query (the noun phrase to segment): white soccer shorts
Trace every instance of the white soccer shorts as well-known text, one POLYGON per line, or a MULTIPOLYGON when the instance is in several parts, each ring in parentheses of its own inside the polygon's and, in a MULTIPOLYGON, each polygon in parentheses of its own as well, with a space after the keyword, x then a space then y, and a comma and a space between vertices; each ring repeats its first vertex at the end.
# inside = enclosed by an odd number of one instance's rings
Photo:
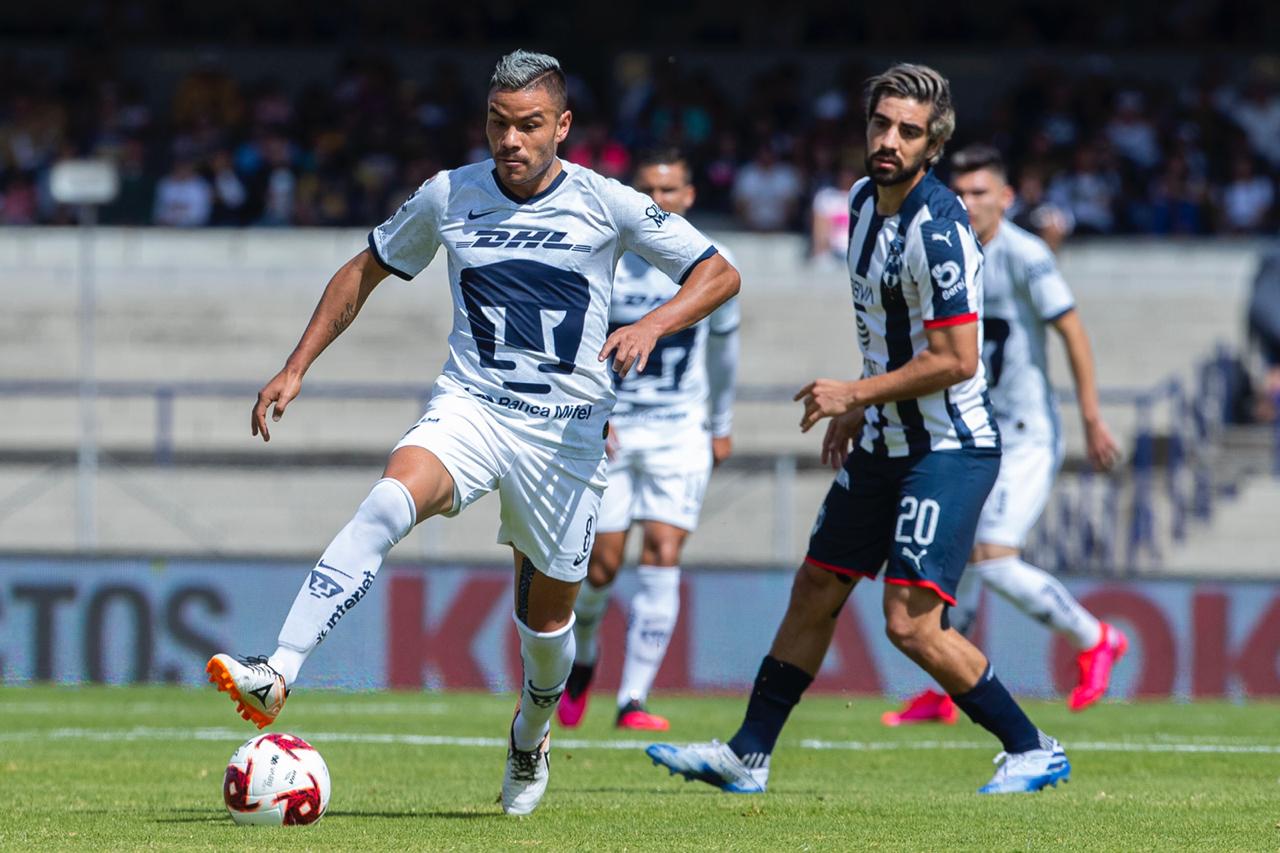
POLYGON ((1048 502, 1057 473, 1061 464, 1061 457, 1052 445, 1033 442, 1021 442, 1003 447, 998 478, 985 503, 979 521, 975 542, 1021 549, 1048 502))
POLYGON ((658 521, 689 531, 696 527, 712 468, 711 435, 701 415, 691 413, 680 418, 664 419, 615 418, 609 427, 615 431, 619 449, 608 465, 608 485, 601 505, 599 529, 604 532, 626 531, 634 521, 658 521))
POLYGON ((485 410, 484 403, 467 395, 444 393, 432 397, 422 418, 405 434, 392 451, 408 446, 422 447, 437 456, 455 481, 454 505, 445 515, 454 516, 489 492, 498 491, 501 503, 498 544, 510 544, 526 555, 544 575, 570 583, 584 580, 596 531, 600 499, 606 483, 604 453, 590 458, 567 455, 555 443, 533 443, 511 432, 485 410))

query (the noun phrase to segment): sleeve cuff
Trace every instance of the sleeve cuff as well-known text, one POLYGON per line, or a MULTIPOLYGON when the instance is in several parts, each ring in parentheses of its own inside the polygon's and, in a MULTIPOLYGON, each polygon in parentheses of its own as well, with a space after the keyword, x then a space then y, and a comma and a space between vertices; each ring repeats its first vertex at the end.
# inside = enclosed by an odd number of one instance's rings
POLYGON ((718 254, 717 248, 713 245, 707 248, 702 254, 689 265, 680 277, 677 284, 682 286, 691 274, 696 266, 715 255, 718 254))
POLYGON ((933 319, 924 321, 924 327, 927 329, 934 329, 961 325, 976 322, 978 318, 977 312, 971 312, 965 314, 942 318, 933 319))
POLYGON ((1076 305, 1072 304, 1064 308, 1042 318, 1045 323, 1051 323, 1055 322, 1076 309, 1076 305))
POLYGON ((411 281, 414 277, 396 268, 387 262, 381 255, 375 241, 373 232, 371 231, 368 236, 368 243, 371 254, 377 263, 388 272, 406 281, 411 281))

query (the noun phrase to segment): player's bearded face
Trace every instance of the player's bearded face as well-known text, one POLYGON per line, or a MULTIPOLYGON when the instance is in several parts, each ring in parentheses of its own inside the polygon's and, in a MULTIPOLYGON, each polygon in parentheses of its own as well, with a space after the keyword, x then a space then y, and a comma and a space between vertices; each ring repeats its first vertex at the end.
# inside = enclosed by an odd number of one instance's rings
POLYGON ((868 122, 866 168, 867 173, 878 186, 890 186, 911 181, 926 167, 930 150, 927 127, 931 106, 914 100, 887 96, 881 98, 868 122))
POLYGON ((538 182, 554 162, 557 146, 567 135, 571 121, 571 113, 561 107, 549 91, 542 87, 535 87, 517 91, 494 91, 490 92, 486 135, 499 177, 508 186, 518 186, 538 182))

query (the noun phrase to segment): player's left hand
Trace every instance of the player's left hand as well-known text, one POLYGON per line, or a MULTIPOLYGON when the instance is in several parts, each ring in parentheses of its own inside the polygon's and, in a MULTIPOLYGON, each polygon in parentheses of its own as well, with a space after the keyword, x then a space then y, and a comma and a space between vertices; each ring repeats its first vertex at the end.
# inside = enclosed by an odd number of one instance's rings
POLYGON ((857 383, 828 379, 818 379, 807 385, 795 395, 794 400, 803 402, 805 410, 800 422, 801 432, 807 432, 824 417, 832 417, 846 413, 857 405, 856 390, 857 383))
POLYGON ((712 437, 712 444, 713 467, 717 467, 728 458, 732 453, 733 448, 731 436, 726 435, 719 437, 712 437))
POLYGON ((1087 455, 1094 469, 1098 471, 1109 471, 1120 461, 1121 455, 1120 448, 1105 423, 1100 420, 1088 421, 1084 423, 1087 455))
POLYGON ((648 357, 656 345, 659 336, 656 330, 642 319, 636 323, 616 329, 607 339, 598 357, 599 361, 604 362, 612 355, 614 359, 614 371, 621 377, 625 377, 634 364, 639 373, 646 369, 648 357))

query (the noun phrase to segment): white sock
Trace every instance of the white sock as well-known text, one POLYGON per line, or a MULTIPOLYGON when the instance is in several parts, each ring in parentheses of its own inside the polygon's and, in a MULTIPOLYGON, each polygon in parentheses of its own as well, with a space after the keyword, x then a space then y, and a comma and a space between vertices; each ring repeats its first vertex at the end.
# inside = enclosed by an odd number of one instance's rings
POLYGON ((598 656, 598 645, 596 638, 600 625, 607 610, 613 587, 612 582, 602 587, 594 587, 587 581, 581 585, 574 610, 576 618, 574 630, 576 641, 576 658, 575 663, 590 666, 596 663, 598 656))
POLYGON ((1026 614, 1068 637, 1078 649, 1083 650, 1096 646, 1102 635, 1100 622, 1079 603, 1056 578, 1044 571, 1028 564, 1015 555, 975 564, 974 569, 988 586, 1015 605, 1026 614))
POLYGON ((520 709, 513 725, 513 736, 517 749, 527 751, 535 749, 549 730, 551 717, 561 696, 574 661, 575 641, 573 627, 576 619, 571 617, 570 623, 557 631, 545 633, 536 632, 515 618, 520 637, 523 669, 520 709))
POLYGON ((640 566, 637 572, 640 588, 633 598, 629 617, 625 657, 621 682, 617 698, 619 708, 632 701, 644 703, 667 651, 678 618, 680 569, 649 566, 640 566))
POLYGON ((366 595, 389 550, 411 530, 416 519, 415 503, 407 488, 395 479, 385 478, 376 482, 352 519, 329 544, 316 566, 308 575, 297 594, 278 637, 279 648, 269 659, 270 665, 284 677, 286 684, 292 684, 307 657, 347 611, 366 595))
POLYGON ((975 624, 981 595, 982 579, 973 563, 969 563, 962 577, 956 593, 957 604, 950 608, 948 617, 951 627, 966 637, 975 624))

